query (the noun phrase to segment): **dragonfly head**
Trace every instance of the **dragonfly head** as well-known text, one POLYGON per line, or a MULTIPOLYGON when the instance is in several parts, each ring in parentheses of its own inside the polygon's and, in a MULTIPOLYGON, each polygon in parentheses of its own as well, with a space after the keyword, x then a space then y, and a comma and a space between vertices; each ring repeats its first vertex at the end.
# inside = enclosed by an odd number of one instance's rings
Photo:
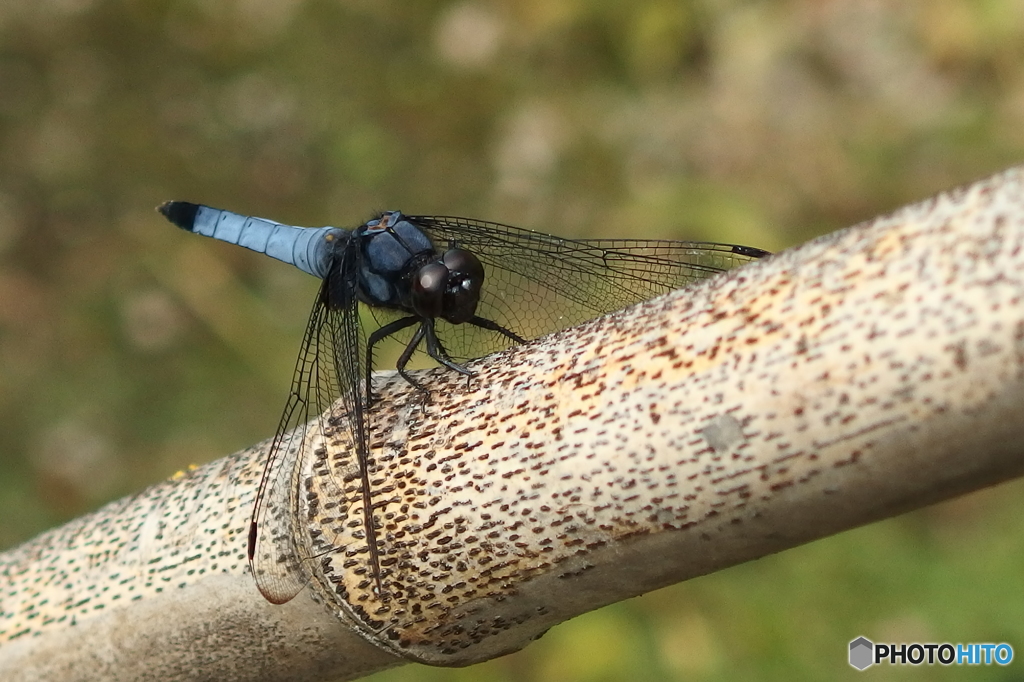
POLYGON ((439 317, 456 324, 466 322, 474 316, 479 302, 484 274, 483 266, 473 253, 462 249, 450 248, 440 258, 421 267, 415 274, 412 289, 412 300, 414 312, 423 317, 439 317))

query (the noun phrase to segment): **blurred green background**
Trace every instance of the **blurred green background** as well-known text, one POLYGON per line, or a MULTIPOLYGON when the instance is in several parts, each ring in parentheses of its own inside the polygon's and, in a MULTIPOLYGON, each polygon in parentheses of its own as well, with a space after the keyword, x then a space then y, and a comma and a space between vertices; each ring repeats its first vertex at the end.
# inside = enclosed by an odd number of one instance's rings
MULTIPOLYGON (((713 239, 780 250, 1024 160, 1024 5, 1018 0, 825 1, 653 0, 394 1, 389 0, 4 0, 0 9, 0 547, 7 547, 193 464, 209 461, 273 434, 317 283, 295 270, 239 249, 183 235, 151 210, 166 198, 191 200, 300 225, 356 225, 377 210, 466 215, 567 235, 713 239)), ((1010 484, 600 610, 558 627, 521 653, 458 672, 407 665, 375 680, 796 680, 857 675, 846 663, 846 643, 860 634, 877 641, 1006 641, 1024 655, 1024 521, 1019 484, 1010 484)), ((873 669, 873 679, 1024 679, 1011 668, 873 669)))

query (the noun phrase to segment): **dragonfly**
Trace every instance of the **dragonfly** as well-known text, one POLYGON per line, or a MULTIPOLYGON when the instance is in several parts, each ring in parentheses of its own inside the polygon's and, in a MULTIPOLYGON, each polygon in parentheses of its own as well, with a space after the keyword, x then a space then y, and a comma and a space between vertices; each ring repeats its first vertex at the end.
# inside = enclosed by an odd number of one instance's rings
POLYGON ((322 281, 303 338, 287 404, 269 450, 250 520, 247 549, 250 568, 261 594, 275 605, 289 601, 309 582, 294 523, 301 491, 296 471, 306 471, 320 455, 305 435, 338 400, 347 421, 359 474, 366 578, 380 599, 387 595, 373 494, 370 442, 374 350, 386 337, 401 336, 405 345, 395 364, 399 374, 424 395, 430 391, 406 369, 414 354, 422 350, 439 365, 470 378, 474 373, 465 362, 637 303, 769 255, 760 248, 710 242, 624 239, 575 240, 492 222, 449 216, 406 215, 399 211, 386 211, 354 229, 299 227, 183 201, 169 201, 157 208, 172 223, 185 230, 259 252, 296 267, 322 281), (362 323, 361 308, 375 321, 376 330, 362 323))

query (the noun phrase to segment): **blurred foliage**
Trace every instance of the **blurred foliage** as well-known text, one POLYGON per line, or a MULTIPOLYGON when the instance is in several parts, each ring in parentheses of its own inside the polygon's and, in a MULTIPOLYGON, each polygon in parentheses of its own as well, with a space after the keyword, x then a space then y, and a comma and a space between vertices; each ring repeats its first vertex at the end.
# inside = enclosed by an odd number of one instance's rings
MULTIPOLYGON (((438 0, 7 0, 0 4, 0 421, 0 546, 7 546, 193 463, 207 461, 273 434, 317 282, 266 258, 178 233, 151 210, 165 198, 187 199, 296 224, 353 226, 380 209, 475 216, 566 235, 698 238, 783 248, 1020 162, 1024 145, 1024 8, 1018 0, 777 1, 438 0)), ((823 541, 592 613, 557 628, 523 652, 459 672, 410 666, 379 675, 378 680, 816 679, 854 673, 845 663, 847 641, 862 634, 879 641, 1008 641, 1024 653, 1020 485, 1014 484, 823 541)), ((904 678, 918 671, 876 668, 874 678, 904 678)), ((978 679, 1005 679, 1006 669, 971 669, 978 679)), ((950 679, 963 671, 930 668, 930 677, 950 679)))

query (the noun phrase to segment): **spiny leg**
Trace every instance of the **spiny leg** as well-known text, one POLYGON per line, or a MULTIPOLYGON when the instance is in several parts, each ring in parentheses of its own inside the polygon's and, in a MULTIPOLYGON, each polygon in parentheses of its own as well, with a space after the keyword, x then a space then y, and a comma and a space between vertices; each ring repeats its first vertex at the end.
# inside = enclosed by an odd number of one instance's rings
MULTIPOLYGON (((399 373, 406 381, 419 390, 425 392, 430 392, 410 376, 405 369, 413 354, 421 342, 426 338, 428 355, 440 364, 467 377, 473 376, 475 372, 454 362, 450 357, 436 333, 434 318, 409 316, 392 322, 378 329, 369 337, 367 345, 367 373, 366 380, 368 401, 371 396, 370 372, 372 368, 372 350, 375 344, 387 337, 419 321, 420 325, 398 359, 396 367, 399 373)), ((468 322, 478 327, 502 334, 517 344, 527 342, 518 335, 493 321, 474 315, 468 322)))
POLYGON ((424 320, 424 326, 426 330, 427 351, 429 356, 439 363, 452 370, 468 376, 472 376, 476 373, 467 368, 452 361, 448 355, 436 333, 433 319, 429 318, 424 320))
POLYGON ((469 379, 476 374, 467 368, 452 361, 437 334, 432 320, 427 330, 426 335, 428 355, 445 366, 466 376, 466 388, 469 389, 469 379))
MULTIPOLYGON (((385 338, 417 322, 421 319, 412 315, 392 322, 378 329, 370 335, 367 342, 366 361, 366 373, 365 377, 366 387, 367 406, 369 407, 374 401, 371 389, 371 376, 373 368, 373 349, 376 344, 385 338)), ((406 357, 405 362, 399 361, 399 372, 405 379, 409 380, 403 371, 404 366, 408 359, 404 352, 402 357, 406 357)), ((415 386, 415 382, 409 381, 415 386)), ((410 356, 411 351, 407 350, 410 356)))
POLYGON ((469 323, 481 328, 500 333, 518 344, 523 344, 527 341, 513 332, 491 320, 474 315, 473 317, 468 320, 469 323))
POLYGON ((426 320, 431 318, 413 318, 420 320, 421 324, 400 356, 396 364, 397 371, 407 382, 415 388, 424 393, 430 393, 427 389, 414 380, 411 376, 406 373, 405 368, 415 350, 424 337, 425 332, 426 320))

